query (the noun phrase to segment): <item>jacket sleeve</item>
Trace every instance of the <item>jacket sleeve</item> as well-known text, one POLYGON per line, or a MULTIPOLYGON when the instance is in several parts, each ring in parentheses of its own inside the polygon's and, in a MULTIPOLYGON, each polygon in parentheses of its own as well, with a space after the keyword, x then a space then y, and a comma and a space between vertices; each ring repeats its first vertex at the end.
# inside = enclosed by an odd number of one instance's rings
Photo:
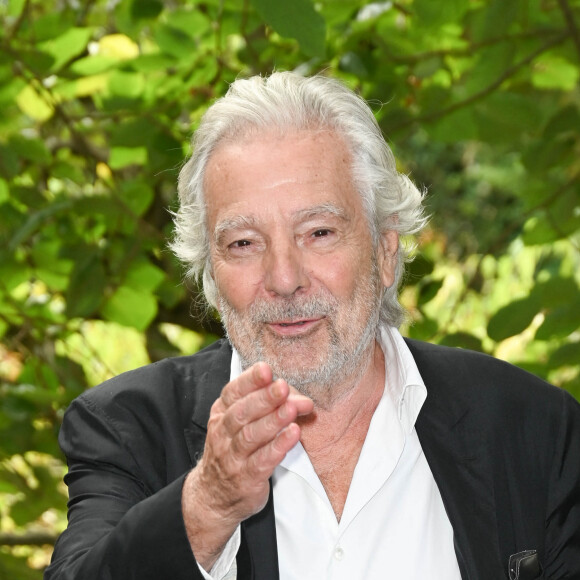
POLYGON ((566 391, 561 391, 561 410, 558 437, 555 443, 548 495, 548 505, 546 519, 546 546, 545 579, 554 580, 580 578, 580 406, 566 391))
MULTIPOLYGON (((82 397, 74 402, 66 413, 59 440, 68 462, 69 471, 65 479, 69 489, 68 526, 56 544, 51 565, 46 570, 44 580, 203 580, 186 536, 181 509, 181 491, 186 474, 156 490, 145 471, 149 461, 139 457, 139 444, 129 440, 122 426, 89 398, 82 397)), ((145 436, 146 429, 140 430, 135 428, 135 440, 145 436)), ((148 449, 145 440, 142 449, 148 449)))

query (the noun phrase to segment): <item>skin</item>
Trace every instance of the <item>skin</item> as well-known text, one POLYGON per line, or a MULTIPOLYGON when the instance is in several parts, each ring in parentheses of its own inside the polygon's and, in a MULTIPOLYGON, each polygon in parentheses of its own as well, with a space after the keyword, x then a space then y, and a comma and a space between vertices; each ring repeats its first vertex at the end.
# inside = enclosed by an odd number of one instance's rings
MULTIPOLYGON (((398 241, 396 232, 385 232, 378 247, 374 248, 360 198, 351 181, 349 152, 340 138, 331 131, 304 131, 283 135, 264 133, 235 143, 223 142, 211 156, 206 171, 205 190, 213 276, 223 303, 243 318, 255 302, 283 304, 316 296, 330 297, 338 305, 335 314, 267 320, 248 330, 249 336, 227 327, 233 344, 250 348, 257 336, 262 340, 264 358, 276 361, 278 376, 296 366, 315 367, 329 353, 333 328, 343 336, 362 330, 365 299, 355 302, 360 293, 360 280, 371 280, 373 258, 376 263, 375 292, 393 283, 398 241)), ((269 477, 288 451, 301 439, 339 520, 355 466, 374 411, 384 388, 384 357, 374 338, 349 371, 334 378, 333 385, 315 385, 308 391, 314 400, 298 393, 284 378, 275 379, 270 365, 260 361, 225 387, 212 408, 203 458, 185 480, 182 499, 185 527, 197 561, 209 571, 239 523, 263 509, 269 494, 269 477)))

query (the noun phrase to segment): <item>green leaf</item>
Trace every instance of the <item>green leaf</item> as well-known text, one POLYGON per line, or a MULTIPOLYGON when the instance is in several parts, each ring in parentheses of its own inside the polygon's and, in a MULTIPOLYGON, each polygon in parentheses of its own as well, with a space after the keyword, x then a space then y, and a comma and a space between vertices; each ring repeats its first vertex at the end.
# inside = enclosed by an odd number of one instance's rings
POLYGON ((542 119, 542 111, 536 100, 531 95, 527 96, 505 92, 500 92, 492 95, 477 105, 475 109, 479 136, 483 140, 491 144, 502 143, 513 143, 515 134, 528 133, 534 132, 539 135, 542 119))
POLYGON ((194 40, 182 30, 165 25, 160 25, 155 32, 155 39, 161 50, 165 53, 179 59, 191 59, 192 55, 196 53, 197 46, 194 40))
POLYGON ((49 72, 54 67, 56 59, 50 54, 37 50, 20 50, 18 53, 18 59, 23 62, 39 76, 43 76, 49 72))
POLYGON ((468 0, 446 0, 442 2, 435 2, 432 0, 414 0, 413 5, 414 10, 419 20, 418 24, 423 27, 436 28, 448 22, 453 22, 461 19, 469 6, 468 0))
POLYGON ((413 285, 425 276, 433 272, 434 266, 433 261, 428 259, 424 254, 419 254, 407 267, 405 280, 409 285, 413 285))
POLYGON ((167 14, 167 21, 170 26, 174 28, 179 29, 191 37, 195 38, 203 35, 207 32, 211 31, 211 22, 207 15, 200 10, 190 5, 189 7, 179 8, 167 14))
POLYGON ((421 286, 419 294, 418 303, 420 306, 432 300, 437 294, 443 285, 443 280, 432 280, 421 286))
POLYGON ((558 239, 561 235, 551 224, 551 222, 545 211, 542 211, 539 216, 534 216, 528 219, 524 225, 522 236, 522 240, 527 246, 546 244, 550 243, 558 239))
POLYGON ((324 19, 315 9, 310 0, 294 0, 290 2, 273 2, 269 0, 251 0, 253 5, 266 23, 282 36, 296 39, 306 55, 324 58, 325 54, 325 45, 326 27, 324 19))
POLYGON ((141 19, 155 19, 163 11, 163 3, 157 0, 133 0, 131 4, 131 10, 130 8, 131 17, 136 20, 141 19))
POLYGON ((569 105, 568 106, 558 110, 550 119, 545 128, 543 134, 543 138, 548 141, 553 139, 562 133, 568 133, 570 132, 577 133, 577 128, 580 127, 580 114, 576 105, 569 105))
POLYGON ((40 227, 50 218, 69 209, 73 205, 71 200, 66 200, 47 205, 41 209, 30 214, 26 220, 22 225, 13 235, 9 243, 8 248, 13 251, 33 234, 40 227))
POLYGON ((440 344, 445 346, 456 347, 473 350, 481 352, 484 352, 481 340, 473 335, 466 332, 458 332, 445 335, 439 343, 440 344))
POLYGON ((0 178, 0 205, 9 199, 9 188, 8 184, 5 180, 0 178))
POLYGON ((409 329, 409 337, 415 339, 428 341, 433 339, 438 330, 438 325, 437 321, 427 317, 423 317, 420 321, 413 324, 409 329))
POLYGON ((572 91, 576 86, 580 76, 580 72, 578 66, 561 57, 550 54, 543 54, 535 61, 532 72, 532 83, 536 88, 549 90, 554 89, 566 91, 572 91))
POLYGON ((147 149, 144 147, 114 147, 110 149, 109 166, 113 169, 120 169, 132 165, 145 165, 147 162, 147 149))
POLYGON ((537 330, 535 336, 535 340, 549 340, 555 338, 564 338, 580 328, 580 300, 576 302, 556 309, 546 314, 544 321, 537 330))
POLYGON ((81 28, 73 27, 58 37, 40 44, 39 48, 50 55, 55 59, 51 69, 54 73, 63 67, 62 66, 74 57, 79 55, 85 50, 93 32, 91 28, 81 28))
POLYGON ((532 292, 537 300, 543 307, 548 308, 560 307, 573 302, 580 296, 580 289, 573 278, 560 276, 555 275, 549 278, 548 280, 540 282, 535 286, 532 292))
POLYGON ((43 122, 51 118, 54 113, 54 108, 50 100, 48 100, 31 85, 25 86, 16 98, 16 102, 21 111, 36 121, 43 122))
POLYGON ((562 366, 576 366, 580 364, 580 342, 573 342, 571 343, 566 343, 554 351, 549 358, 549 366, 552 368, 558 368, 562 366))
POLYGON ((141 96, 145 88, 146 84, 145 77, 140 72, 130 72, 115 70, 109 75, 109 90, 112 95, 117 95, 129 99, 135 99, 141 96))
POLYGON ((20 157, 39 164, 45 164, 49 163, 51 159, 51 155, 43 141, 39 139, 29 139, 19 135, 13 135, 10 139, 10 145, 14 152, 18 154, 20 157))
POLYGON ((135 290, 141 291, 152 292, 159 286, 166 276, 162 270, 145 259, 140 259, 132 264, 127 273, 124 279, 124 285, 135 290))
POLYGON ((522 332, 528 327, 539 310, 540 306, 534 296, 529 296, 522 299, 516 300, 501 308, 492 316, 488 324, 487 331, 489 337, 498 342, 522 332))
POLYGON ((119 191, 119 197, 124 203, 135 215, 140 216, 149 208, 154 198, 154 192, 150 186, 141 179, 125 182, 119 191))
POLYGON ((99 255, 93 252, 88 254, 85 258, 77 262, 71 274, 69 286, 65 295, 66 303, 66 313, 69 318, 82 317, 88 317, 94 313, 99 307, 103 300, 106 283, 106 274, 99 255))
POLYGON ((570 160, 575 153, 574 148, 576 144, 576 140, 575 135, 564 133, 553 139, 548 141, 540 140, 533 141, 530 145, 524 152, 522 159, 528 171, 532 174, 539 174, 544 173, 553 166, 560 166, 570 160))
POLYGON ((107 301, 101 310, 104 317, 108 320, 127 326, 133 327, 140 331, 144 331, 149 325, 154 318, 157 312, 157 302, 154 296, 150 292, 138 290, 127 286, 121 286, 117 290, 107 301))
POLYGON ((79 59, 70 66, 70 70, 76 74, 83 76, 89 76, 99 74, 107 71, 119 64, 120 60, 114 57, 98 55, 92 55, 87 57, 79 59))
POLYGON ((455 143, 459 141, 476 139, 478 136, 478 129, 472 112, 468 109, 459 109, 459 110, 449 113, 436 121, 426 123, 425 127, 432 139, 445 143, 455 143))

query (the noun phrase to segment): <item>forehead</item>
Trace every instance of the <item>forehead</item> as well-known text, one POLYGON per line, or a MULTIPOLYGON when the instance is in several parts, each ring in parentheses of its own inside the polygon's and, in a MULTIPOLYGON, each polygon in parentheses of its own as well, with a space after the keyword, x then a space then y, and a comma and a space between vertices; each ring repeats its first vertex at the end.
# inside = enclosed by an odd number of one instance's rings
POLYGON ((223 216, 246 215, 265 207, 276 208, 281 211, 301 211, 310 206, 331 203, 356 212, 362 204, 352 180, 351 155, 343 140, 335 132, 327 130, 309 131, 290 132, 289 134, 270 132, 247 136, 240 140, 222 142, 212 154, 206 167, 204 187, 209 226, 213 227, 223 216))

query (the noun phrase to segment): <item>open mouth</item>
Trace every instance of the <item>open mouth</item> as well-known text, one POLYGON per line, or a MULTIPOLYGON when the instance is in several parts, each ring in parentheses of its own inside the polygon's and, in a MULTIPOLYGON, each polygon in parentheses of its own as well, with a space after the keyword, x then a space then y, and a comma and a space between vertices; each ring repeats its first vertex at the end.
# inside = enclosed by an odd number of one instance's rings
POLYGON ((285 327, 302 325, 306 324, 308 321, 303 320, 301 321, 293 322, 289 322, 285 323, 283 322, 279 323, 279 325, 285 327))

